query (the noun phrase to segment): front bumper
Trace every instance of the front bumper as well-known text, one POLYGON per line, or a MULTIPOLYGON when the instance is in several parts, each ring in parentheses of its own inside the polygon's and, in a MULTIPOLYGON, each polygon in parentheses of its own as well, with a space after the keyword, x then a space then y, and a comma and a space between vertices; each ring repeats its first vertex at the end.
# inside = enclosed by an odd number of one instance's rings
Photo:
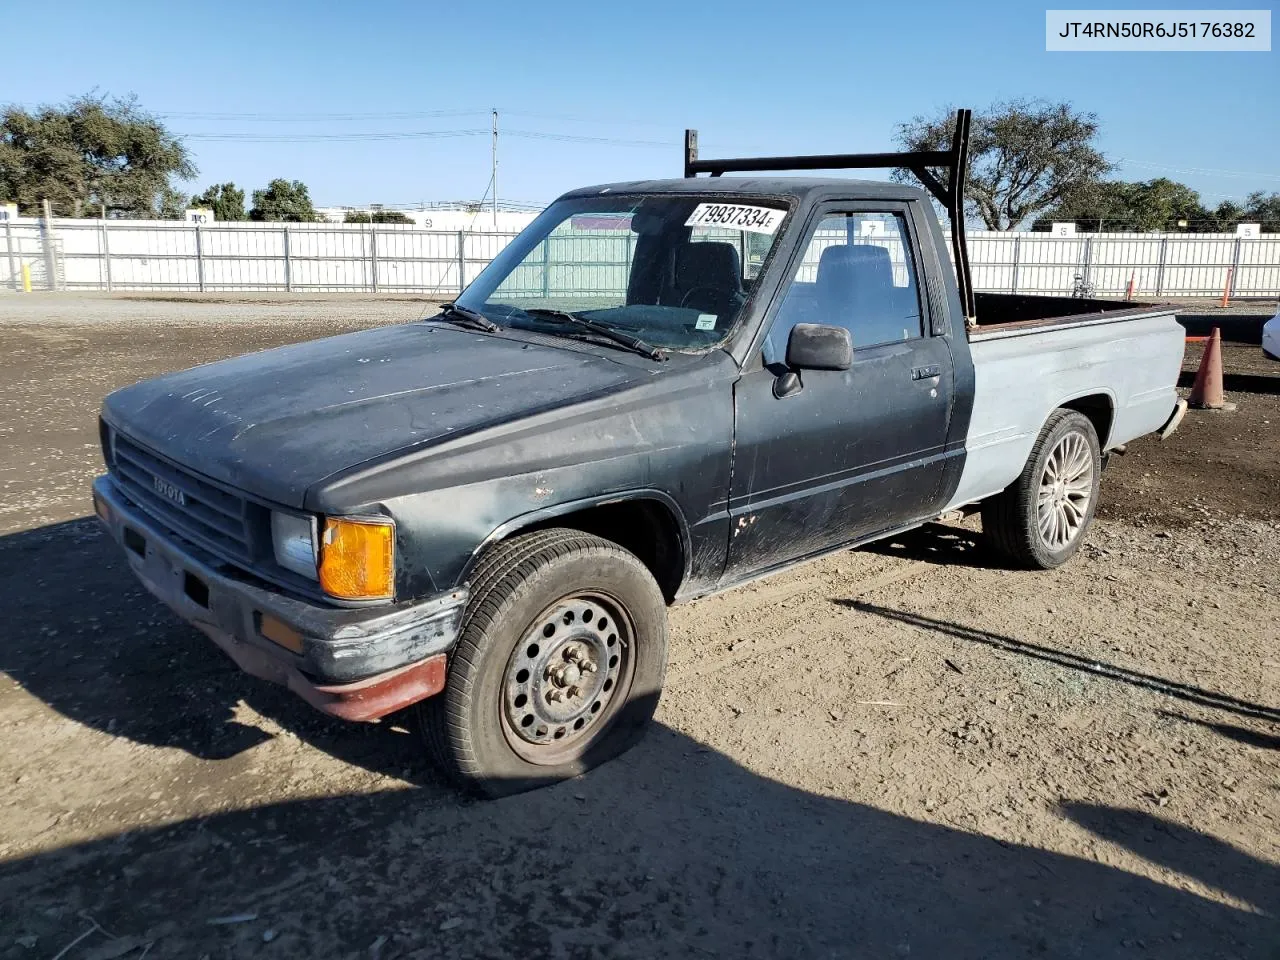
POLYGON ((444 687, 447 653, 456 641, 468 593, 462 589, 416 602, 354 608, 329 608, 288 597, 273 587, 249 579, 198 548, 166 533, 121 492, 108 475, 94 481, 93 492, 96 513, 114 539, 121 545, 132 569, 146 588, 188 622, 206 634, 246 672, 287 687, 324 712, 347 720, 373 720, 440 692, 444 687))

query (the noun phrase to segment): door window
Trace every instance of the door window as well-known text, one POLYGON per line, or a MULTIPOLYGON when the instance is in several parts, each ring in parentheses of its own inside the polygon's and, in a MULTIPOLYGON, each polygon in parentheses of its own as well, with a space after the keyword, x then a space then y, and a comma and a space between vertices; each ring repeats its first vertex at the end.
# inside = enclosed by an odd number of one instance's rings
POLYGON ((783 359, 790 330, 797 322, 842 326, 849 330, 855 348, 902 341, 922 337, 922 315, 915 266, 905 219, 901 213, 860 211, 828 214, 819 219, 789 284, 767 340, 768 361, 783 359))

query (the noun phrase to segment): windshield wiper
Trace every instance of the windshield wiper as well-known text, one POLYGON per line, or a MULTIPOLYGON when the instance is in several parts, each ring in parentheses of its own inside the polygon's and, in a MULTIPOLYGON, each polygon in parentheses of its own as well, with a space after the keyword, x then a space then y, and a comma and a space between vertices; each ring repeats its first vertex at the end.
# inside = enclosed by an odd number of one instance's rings
POLYGON ((526 308, 524 312, 536 318, 571 324, 654 360, 665 359, 666 354, 660 349, 639 338, 621 332, 605 324, 582 317, 567 311, 544 308, 526 308))
POLYGON ((451 302, 441 305, 441 315, 446 321, 492 333, 501 330, 500 326, 479 312, 451 302))

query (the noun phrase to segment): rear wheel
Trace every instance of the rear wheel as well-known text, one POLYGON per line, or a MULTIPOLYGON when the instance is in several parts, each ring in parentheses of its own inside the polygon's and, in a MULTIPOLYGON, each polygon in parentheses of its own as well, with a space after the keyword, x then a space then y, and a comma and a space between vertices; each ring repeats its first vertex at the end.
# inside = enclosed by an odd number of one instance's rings
POLYGON ((665 670, 667 637, 665 600, 651 574, 635 556, 614 543, 570 529, 551 529, 503 541, 479 562, 472 578, 472 593, 458 645, 451 657, 446 691, 420 707, 424 735, 437 760, 460 781, 491 796, 511 794, 580 774, 623 752, 637 740, 656 708, 665 670))
POLYGON ((1078 550, 1096 510, 1102 461, 1096 431, 1088 418, 1074 410, 1058 409, 1049 417, 1019 478, 1001 493, 982 502, 983 529, 992 547, 1015 565, 1035 569, 1049 569, 1063 564, 1078 550))

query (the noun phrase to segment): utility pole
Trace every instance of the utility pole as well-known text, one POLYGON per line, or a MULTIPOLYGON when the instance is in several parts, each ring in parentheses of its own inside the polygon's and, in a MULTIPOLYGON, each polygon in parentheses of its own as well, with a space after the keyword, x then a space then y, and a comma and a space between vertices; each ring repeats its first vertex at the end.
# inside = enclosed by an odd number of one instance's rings
POLYGON ((497 157, 498 143, 498 113, 495 107, 492 111, 492 146, 491 150, 492 172, 492 203, 493 225, 496 232, 497 226, 498 202, 498 180, 497 175, 498 161, 497 157))

